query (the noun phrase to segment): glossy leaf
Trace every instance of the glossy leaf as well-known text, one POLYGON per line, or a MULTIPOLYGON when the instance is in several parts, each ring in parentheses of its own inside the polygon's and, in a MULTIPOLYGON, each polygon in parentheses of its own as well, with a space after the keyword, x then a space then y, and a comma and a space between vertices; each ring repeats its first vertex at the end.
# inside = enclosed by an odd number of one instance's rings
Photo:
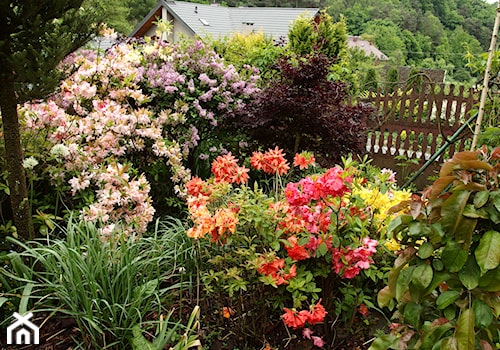
POLYGON ((420 314, 422 310, 422 306, 418 304, 414 301, 409 301, 406 305, 404 309, 404 317, 407 322, 411 325, 417 328, 418 328, 419 323, 420 319, 420 314))
POLYGON ((465 309, 461 314, 457 322, 456 331, 455 335, 457 340, 458 350, 470 350, 474 349, 475 336, 474 331, 474 321, 475 317, 473 309, 465 309))
POLYGON ((449 233, 454 234, 461 220, 464 209, 469 197, 471 193, 468 191, 462 190, 460 191, 456 191, 447 199, 444 202, 441 209, 441 213, 442 217, 441 222, 443 229, 449 233))
POLYGON ((422 265, 416 267, 412 275, 412 283, 415 287, 419 289, 423 289, 427 287, 431 282, 433 278, 433 270, 431 266, 426 264, 422 264, 422 265))
POLYGON ((459 225, 455 232, 455 239, 460 246, 464 249, 469 249, 472 241, 472 236, 477 223, 477 219, 473 219, 463 216, 459 221, 459 225))
POLYGON ((423 259, 427 259, 428 258, 433 254, 434 250, 433 244, 429 242, 425 242, 419 247, 418 252, 418 254, 419 258, 423 259))
POLYGON ((406 291, 411 280, 413 271, 415 268, 415 266, 411 266, 401 270, 397 279, 396 290, 395 289, 396 300, 399 302, 406 291))
POLYGON ((475 208, 480 208, 485 205, 488 200, 489 196, 489 191, 480 191, 482 192, 477 192, 474 197, 473 203, 475 208))
POLYGON ((496 190, 496 191, 491 192, 491 197, 493 198, 493 202, 496 209, 500 212, 500 190, 496 190))
POLYGON ((460 292, 452 290, 449 290, 444 292, 439 295, 436 301, 436 306, 440 309, 444 309, 450 305, 460 296, 460 292))
POLYGON ((468 251, 464 250, 454 241, 450 241, 443 250, 442 255, 442 261, 446 269, 451 272, 457 272, 461 270, 466 261, 468 256, 468 251))
POLYGON ((481 271, 474 257, 474 255, 470 255, 467 260, 462 269, 459 271, 458 276, 462 284, 469 290, 476 288, 479 284, 479 279, 481 271))
POLYGON ((479 287, 489 292, 496 292, 500 291, 500 266, 495 269, 487 272, 479 279, 479 287))
POLYGON ((388 307, 390 303, 390 302, 394 296, 391 291, 389 287, 390 286, 385 286, 383 289, 378 292, 377 297, 377 301, 379 306, 382 307, 388 307))
POLYGON ((482 236, 479 244, 475 251, 475 256, 478 264, 483 273, 488 270, 495 269, 500 263, 500 233, 492 230, 487 232, 482 236))
POLYGON ((435 200, 443 191, 452 181, 456 180, 456 176, 445 176, 439 178, 435 181, 434 182, 431 188, 431 190, 429 194, 429 197, 431 201, 435 200))
POLYGON ((475 323, 479 328, 483 329, 489 326, 493 320, 494 316, 491 307, 484 301, 480 299, 474 299, 472 306, 475 316, 475 323))

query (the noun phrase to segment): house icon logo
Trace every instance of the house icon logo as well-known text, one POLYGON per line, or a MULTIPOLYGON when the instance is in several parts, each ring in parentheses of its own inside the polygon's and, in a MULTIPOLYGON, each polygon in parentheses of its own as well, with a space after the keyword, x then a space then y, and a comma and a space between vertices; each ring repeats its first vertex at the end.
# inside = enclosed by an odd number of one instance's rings
POLYGON ((28 344, 39 344, 39 328, 28 320, 34 315, 31 313, 29 313, 24 316, 22 316, 15 312, 13 315, 17 320, 7 328, 7 344, 13 344, 17 345, 28 344), (33 333, 33 343, 31 341, 33 333))

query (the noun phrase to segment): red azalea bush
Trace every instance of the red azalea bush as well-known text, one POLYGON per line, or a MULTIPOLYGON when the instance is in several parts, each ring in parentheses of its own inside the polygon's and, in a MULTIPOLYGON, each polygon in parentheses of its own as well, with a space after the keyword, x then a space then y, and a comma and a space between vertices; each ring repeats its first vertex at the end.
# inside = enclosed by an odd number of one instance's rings
MULTIPOLYGON (((247 186, 249 169, 239 165, 237 159, 230 154, 216 158, 212 165, 213 176, 207 181, 195 177, 186 184, 189 210, 193 225, 186 233, 198 241, 203 284, 213 306, 219 313, 227 307, 235 311, 234 328, 241 336, 263 334, 268 325, 262 319, 277 321, 280 314, 285 325, 296 330, 308 327, 305 338, 322 345, 324 335, 330 340, 331 334, 325 333, 318 324, 331 324, 338 315, 347 324, 364 315, 356 311, 359 306, 372 305, 373 290, 363 272, 372 267, 378 244, 375 238, 383 227, 376 224, 369 204, 352 191, 364 181, 356 163, 347 164, 345 168, 336 167, 310 175, 281 187, 276 184, 274 193, 266 194, 255 184, 253 188, 247 186), (311 338, 312 331, 319 333, 311 338), (210 236, 209 242, 203 239, 210 236)), ((275 183, 281 183, 291 170, 282 150, 276 148, 263 152, 254 152, 250 162, 251 166, 276 176, 275 183)), ((306 169, 315 165, 313 154, 304 153, 295 155, 294 166, 306 169)), ((374 284, 379 281, 380 276, 370 279, 374 284)))

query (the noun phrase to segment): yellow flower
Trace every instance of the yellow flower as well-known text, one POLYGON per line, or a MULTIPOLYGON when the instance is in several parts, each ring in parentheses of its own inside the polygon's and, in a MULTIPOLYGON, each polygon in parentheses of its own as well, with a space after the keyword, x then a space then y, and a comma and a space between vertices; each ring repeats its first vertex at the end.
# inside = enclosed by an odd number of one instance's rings
POLYGON ((389 250, 394 251, 398 251, 401 249, 401 245, 393 238, 390 240, 385 242, 384 244, 389 250))

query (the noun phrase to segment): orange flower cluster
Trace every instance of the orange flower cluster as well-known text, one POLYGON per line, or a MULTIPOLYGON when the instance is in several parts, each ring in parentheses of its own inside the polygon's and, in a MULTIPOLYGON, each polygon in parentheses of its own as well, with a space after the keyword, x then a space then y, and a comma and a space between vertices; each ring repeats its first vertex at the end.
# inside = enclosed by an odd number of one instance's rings
POLYGON ((282 308, 286 313, 280 317, 283 318, 285 325, 294 329, 300 328, 304 327, 306 322, 312 325, 323 321, 327 313, 325 309, 321 304, 321 298, 316 305, 311 305, 309 310, 298 311, 295 309, 282 308))
POLYGON ((291 278, 296 277, 296 267, 295 263, 289 270, 289 274, 285 273, 285 263, 284 259, 279 259, 273 255, 267 255, 266 257, 265 255, 258 271, 261 275, 271 276, 274 281, 275 281, 276 285, 287 284, 287 281, 291 278))
POLYGON ((208 196, 212 193, 212 189, 210 185, 208 183, 196 176, 193 176, 185 185, 185 187, 189 195, 194 197, 203 196, 208 196))
POLYGON ((243 166, 237 166, 238 159, 231 155, 231 151, 229 153, 223 156, 219 156, 212 164, 212 172, 215 177, 215 182, 225 182, 232 183, 236 182, 238 184, 247 182, 249 177, 248 174, 249 169, 248 169, 243 166))
POLYGON ((298 166, 302 169, 308 169, 308 165, 314 166, 315 162, 315 158, 313 154, 305 151, 301 153, 297 153, 294 158, 294 162, 293 165, 297 167, 298 166))
POLYGON ((206 206, 206 201, 201 195, 189 201, 188 202, 189 211, 193 220, 195 225, 187 231, 188 237, 195 238, 197 239, 203 237, 208 233, 211 235, 211 242, 225 243, 225 234, 235 232, 238 221, 236 214, 238 210, 237 208, 222 208, 216 211, 213 217, 206 206))
POLYGON ((290 168, 288 161, 285 159, 283 151, 277 147, 274 149, 269 149, 266 153, 258 152, 253 152, 251 159, 251 166, 258 170, 262 170, 268 174, 274 174, 285 175, 290 168))

